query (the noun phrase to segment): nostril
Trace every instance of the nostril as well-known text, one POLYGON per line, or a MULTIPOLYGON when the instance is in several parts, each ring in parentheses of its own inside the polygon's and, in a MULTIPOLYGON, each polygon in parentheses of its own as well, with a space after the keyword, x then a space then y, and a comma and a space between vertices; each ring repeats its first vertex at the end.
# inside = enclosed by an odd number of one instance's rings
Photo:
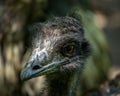
POLYGON ((34 65, 32 69, 34 70, 37 70, 41 68, 39 65, 35 65, 35 67, 34 65))

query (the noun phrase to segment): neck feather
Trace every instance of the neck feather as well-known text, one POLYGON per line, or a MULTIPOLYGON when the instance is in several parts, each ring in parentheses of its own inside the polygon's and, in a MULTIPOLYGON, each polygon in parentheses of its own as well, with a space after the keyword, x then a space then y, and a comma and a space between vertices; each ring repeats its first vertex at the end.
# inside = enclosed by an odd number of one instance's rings
POLYGON ((78 92, 77 94, 77 90, 79 90, 80 86, 79 81, 80 83, 80 73, 82 72, 78 71, 74 71, 76 72, 62 73, 57 73, 53 75, 52 74, 48 76, 45 77, 47 77, 48 87, 48 96, 77 96, 78 92))

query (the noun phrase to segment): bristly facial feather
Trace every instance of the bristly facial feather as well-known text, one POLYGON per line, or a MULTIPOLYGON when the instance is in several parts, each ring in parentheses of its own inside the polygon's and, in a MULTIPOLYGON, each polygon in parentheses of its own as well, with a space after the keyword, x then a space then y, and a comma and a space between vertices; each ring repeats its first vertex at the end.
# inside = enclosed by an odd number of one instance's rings
MULTIPOLYGON (((57 72, 68 72, 73 71, 78 69, 79 70, 83 69, 83 63, 85 58, 89 55, 90 49, 89 45, 87 41, 84 37, 84 31, 82 26, 80 22, 77 20, 71 17, 67 17, 57 17, 48 21, 44 23, 39 23, 35 24, 32 28, 33 34, 35 31, 35 35, 33 39, 33 50, 29 62, 32 62, 32 64, 28 65, 29 66, 33 66, 33 67, 32 71, 36 71, 32 76, 27 79, 32 78, 32 77, 40 68, 44 67, 46 67, 42 69, 44 70, 49 67, 52 71, 49 73, 57 72), (36 66, 37 65, 33 63, 37 61, 37 62, 41 63, 36 66), (51 69, 53 68, 54 70, 51 69)), ((45 70, 45 74, 47 73, 48 75, 48 69, 47 72, 45 70)), ((37 75, 34 77, 38 76, 40 75, 37 75)))

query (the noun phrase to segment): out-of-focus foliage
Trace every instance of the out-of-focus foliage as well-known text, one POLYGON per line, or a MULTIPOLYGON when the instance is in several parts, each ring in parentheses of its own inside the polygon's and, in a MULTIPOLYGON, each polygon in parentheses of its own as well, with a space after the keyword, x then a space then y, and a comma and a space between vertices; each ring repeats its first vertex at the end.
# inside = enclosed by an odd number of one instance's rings
POLYGON ((88 59, 86 63, 84 71, 82 77, 82 83, 80 84, 83 84, 84 88, 90 89, 93 88, 98 87, 100 83, 101 83, 105 80, 107 79, 107 75, 108 69, 110 65, 110 59, 108 45, 106 39, 105 39, 103 31, 97 26, 95 24, 94 20, 94 16, 93 12, 92 12, 89 10, 81 10, 81 8, 78 12, 79 15, 81 16, 85 32, 85 35, 89 42, 90 42, 92 51, 91 55, 88 59))

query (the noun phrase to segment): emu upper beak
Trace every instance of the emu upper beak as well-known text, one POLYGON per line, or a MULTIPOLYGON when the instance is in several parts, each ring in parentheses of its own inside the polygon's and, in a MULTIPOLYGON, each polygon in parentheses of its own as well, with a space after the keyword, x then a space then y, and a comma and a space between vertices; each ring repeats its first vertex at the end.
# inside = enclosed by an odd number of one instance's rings
POLYGON ((33 60, 35 61, 30 62, 27 64, 26 65, 22 70, 21 73, 21 79, 22 81, 29 80, 29 79, 43 75, 52 73, 60 70, 60 67, 63 65, 65 65, 71 62, 67 59, 64 60, 59 62, 55 62, 48 64, 44 64, 44 66, 42 66, 42 64, 37 60, 33 60))
POLYGON ((40 62, 36 60, 33 61, 28 63, 23 69, 21 73, 21 80, 26 81, 24 80, 28 80, 32 78, 40 76, 46 74, 54 72, 58 70, 59 68, 59 64, 54 63, 45 65, 43 66, 41 66, 40 62))

